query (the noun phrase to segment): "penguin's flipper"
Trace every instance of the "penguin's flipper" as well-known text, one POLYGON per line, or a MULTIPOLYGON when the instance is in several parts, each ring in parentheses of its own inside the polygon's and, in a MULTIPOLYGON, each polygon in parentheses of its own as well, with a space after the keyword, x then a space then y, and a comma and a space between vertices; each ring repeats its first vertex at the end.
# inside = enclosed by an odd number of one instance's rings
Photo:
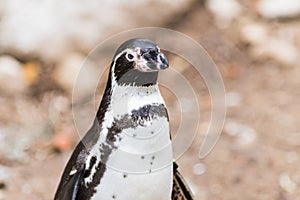
POLYGON ((70 175, 70 177, 64 186, 64 192, 61 194, 60 199, 69 200, 75 200, 78 190, 83 178, 84 170, 82 170, 77 172, 72 175, 70 175))
POLYGON ((178 166, 174 161, 173 164, 173 183, 172 198, 170 199, 175 200, 194 200, 194 198, 190 189, 181 175, 178 170, 177 171, 178 166))
POLYGON ((67 165, 63 174, 56 193, 55 196, 54 200, 75 200, 78 190, 83 183, 84 182, 85 164, 86 152, 83 144, 80 142, 73 153, 67 165))

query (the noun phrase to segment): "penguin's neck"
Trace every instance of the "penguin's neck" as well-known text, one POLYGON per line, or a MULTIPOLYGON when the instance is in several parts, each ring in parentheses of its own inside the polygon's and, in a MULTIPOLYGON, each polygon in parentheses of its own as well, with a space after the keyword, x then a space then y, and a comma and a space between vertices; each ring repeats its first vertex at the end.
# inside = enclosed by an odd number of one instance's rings
POLYGON ((150 87, 157 84, 158 75, 158 71, 150 72, 142 72, 136 69, 134 69, 122 67, 122 68, 113 72, 111 72, 111 75, 113 75, 113 78, 112 79, 117 83, 115 84, 122 85, 144 87, 150 87))
POLYGON ((159 90, 158 85, 156 84, 149 86, 130 86, 132 85, 126 86, 121 86, 117 84, 116 85, 112 87, 111 100, 111 108, 115 108, 113 110, 113 116, 117 118, 125 114, 129 114, 134 110, 136 110, 144 106, 149 105, 155 105, 164 104, 164 102, 159 90))
POLYGON ((130 84, 119 83, 114 73, 111 70, 108 77, 108 80, 104 94, 97 113, 95 122, 96 126, 100 125, 104 122, 104 118, 106 118, 108 124, 113 121, 114 118, 122 117, 122 115, 129 114, 133 111, 146 105, 157 105, 161 104, 165 105, 164 101, 160 93, 157 82, 156 83, 157 78, 157 74, 154 76, 156 77, 154 82, 142 82, 145 83, 137 85, 136 83, 130 84), (147 83, 152 83, 148 85, 147 83))

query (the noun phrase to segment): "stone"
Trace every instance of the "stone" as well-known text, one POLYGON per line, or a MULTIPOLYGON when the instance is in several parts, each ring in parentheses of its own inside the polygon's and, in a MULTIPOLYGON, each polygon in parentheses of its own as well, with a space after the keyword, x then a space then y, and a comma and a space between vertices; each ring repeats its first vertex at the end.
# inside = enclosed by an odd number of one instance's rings
POLYGON ((196 175, 201 175, 205 173, 206 171, 206 165, 203 163, 198 163, 194 165, 193 168, 193 173, 196 175))
POLYGON ((247 146, 252 144, 255 140, 257 135, 256 131, 252 128, 248 126, 244 125, 231 121, 230 121, 225 124, 224 129, 225 133, 230 136, 234 138, 236 144, 240 146, 247 146))
POLYGON ((287 192, 291 194, 296 192, 297 188, 297 184, 291 179, 287 172, 282 172, 284 173, 280 174, 279 179, 279 184, 282 189, 287 192))
POLYGON ((267 39, 268 35, 268 30, 266 26, 266 25, 260 23, 254 22, 246 22, 243 27, 242 25, 241 32, 242 38, 247 42, 255 45, 256 44, 260 44, 264 42, 267 39))
POLYGON ((91 61, 87 60, 84 60, 87 58, 83 55, 78 53, 72 53, 67 56, 59 63, 58 64, 53 74, 53 78, 59 86, 63 88, 65 90, 70 93, 72 93, 78 76, 81 75, 80 82, 80 84, 76 84, 76 90, 80 90, 78 92, 83 95, 89 93, 95 89, 96 85, 93 84, 96 82, 91 80, 98 80, 98 74, 96 70, 96 64, 91 61), (79 74, 82 73, 84 74, 79 74))
POLYGON ((240 93, 236 92, 228 92, 226 95, 226 101, 227 107, 233 107, 240 106, 242 99, 242 97, 240 93))
POLYGON ((261 0, 257 2, 257 9, 258 11, 263 17, 272 19, 281 18, 289 18, 296 17, 300 15, 300 1, 298 0, 261 0))
POLYGON ((8 94, 12 94, 12 95, 20 93, 26 89, 26 84, 24 79, 22 65, 17 60, 10 56, 1 56, 0 59, 0 90, 8 94))
POLYGON ((2 165, 0 165, 0 181, 5 183, 6 182, 11 178, 12 174, 12 170, 9 168, 2 165))
POLYGON ((237 0, 222 0, 224 1, 216 0, 208 0, 206 6, 207 4, 208 9, 216 16, 217 20, 217 24, 220 28, 224 28, 225 27, 235 18, 240 14, 242 9, 241 6, 237 0))

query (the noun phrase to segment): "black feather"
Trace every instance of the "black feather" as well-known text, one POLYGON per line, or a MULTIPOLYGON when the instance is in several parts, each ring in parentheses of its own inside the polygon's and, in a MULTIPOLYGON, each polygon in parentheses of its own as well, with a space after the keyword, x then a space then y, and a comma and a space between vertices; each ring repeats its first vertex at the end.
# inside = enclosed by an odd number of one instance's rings
POLYGON ((194 198, 190 189, 181 175, 178 170, 178 166, 174 161, 173 166, 173 183, 172 198, 170 199, 175 200, 194 200, 194 198))

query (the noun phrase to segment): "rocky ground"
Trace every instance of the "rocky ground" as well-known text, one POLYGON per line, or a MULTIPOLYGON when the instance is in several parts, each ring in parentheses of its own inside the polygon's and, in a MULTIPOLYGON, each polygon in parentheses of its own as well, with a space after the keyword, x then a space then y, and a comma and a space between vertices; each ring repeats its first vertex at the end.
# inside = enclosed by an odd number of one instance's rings
MULTIPOLYGON (((197 199, 218 199, 222 200, 243 199, 267 199, 292 200, 300 198, 300 126, 298 122, 300 118, 300 106, 298 102, 300 98, 300 52, 300 5, 297 0, 278 1, 266 0, 244 1, 229 0, 225 1, 210 0, 197 2, 189 1, 183 4, 182 0, 160 19, 152 19, 151 15, 143 16, 151 19, 147 25, 170 28, 186 34, 194 39, 204 47, 217 65, 225 84, 227 100, 227 116, 223 131, 217 144, 211 153, 203 159, 198 159, 199 149, 204 137, 210 118, 210 99, 205 83, 188 64, 170 56, 171 67, 176 68, 179 63, 186 66, 181 72, 195 87, 200 100, 201 120, 198 133, 192 145, 178 161, 181 171, 191 186, 197 199)), ((14 41, 12 34, 9 40, 7 30, 18 25, 10 25, 10 14, 14 12, 15 4, 11 3, 2 3, 6 6, 0 9, 2 18, 1 25, 6 31, 0 31, 1 40, 0 57, 0 136, 0 199, 52 199, 64 166, 79 138, 74 125, 72 113, 72 96, 73 82, 85 57, 97 42, 105 38, 95 38, 87 33, 83 34, 78 30, 72 29, 69 34, 62 36, 58 33, 58 39, 48 45, 42 45, 47 38, 43 32, 36 35, 26 35, 22 37, 19 31, 14 41), (83 46, 78 41, 80 37, 87 38, 83 46), (30 42, 32 38, 41 37, 37 43, 30 42), (71 36, 73 42, 65 42, 71 36), (60 51, 53 51, 55 47, 60 51), (24 40, 28 42, 23 45, 24 40)), ((173 133, 177 131, 180 119, 176 97, 163 86, 162 91, 169 109, 173 133)), ((144 25, 140 12, 136 18, 126 14, 128 22, 119 29, 115 26, 104 34, 108 35, 124 29, 144 25)), ((103 23, 103 30, 113 23, 112 19, 105 22, 97 15, 88 16, 82 11, 83 18, 94 23, 103 23)), ((95 101, 99 102, 105 79, 105 75, 100 81, 95 101)), ((90 86, 88 83, 80 88, 83 97, 90 86)), ((93 25, 85 27, 90 32, 105 33, 100 30, 93 30, 93 25)), ((99 62, 90 63, 91 69, 99 67, 99 62)), ((50 19, 43 30, 53 24, 50 19)), ((68 19, 74 15, 69 14, 61 17, 68 19)), ((96 73, 92 71, 88 74, 92 77, 96 73)), ((83 9, 93 9, 91 5, 83 9)), ((83 25, 87 21, 80 21, 83 25)))

